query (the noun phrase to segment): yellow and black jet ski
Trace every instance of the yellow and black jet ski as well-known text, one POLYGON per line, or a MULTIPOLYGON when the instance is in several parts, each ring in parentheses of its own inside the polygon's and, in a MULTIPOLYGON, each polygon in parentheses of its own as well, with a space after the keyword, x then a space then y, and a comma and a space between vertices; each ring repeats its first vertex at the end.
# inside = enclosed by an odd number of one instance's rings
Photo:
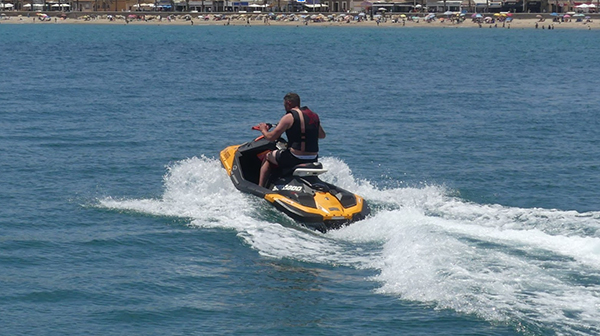
POLYGON ((239 145, 229 146, 220 152, 220 160, 236 188, 243 192, 252 194, 265 199, 278 209, 306 227, 323 232, 340 227, 365 218, 370 212, 369 207, 362 197, 319 179, 319 175, 327 171, 319 162, 301 164, 285 171, 274 169, 266 188, 258 186, 260 168, 262 163, 262 159, 268 151, 286 148, 288 143, 281 138, 273 143, 260 136, 252 141, 239 145))

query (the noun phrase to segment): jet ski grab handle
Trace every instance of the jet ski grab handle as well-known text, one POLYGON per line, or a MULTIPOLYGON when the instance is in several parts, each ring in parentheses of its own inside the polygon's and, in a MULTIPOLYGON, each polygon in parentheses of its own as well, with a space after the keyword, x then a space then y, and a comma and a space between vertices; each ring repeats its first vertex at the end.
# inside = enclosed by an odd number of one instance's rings
POLYGON ((328 171, 327 169, 319 168, 297 168, 293 171, 292 175, 295 176, 305 177, 310 176, 317 176, 324 173, 328 171))

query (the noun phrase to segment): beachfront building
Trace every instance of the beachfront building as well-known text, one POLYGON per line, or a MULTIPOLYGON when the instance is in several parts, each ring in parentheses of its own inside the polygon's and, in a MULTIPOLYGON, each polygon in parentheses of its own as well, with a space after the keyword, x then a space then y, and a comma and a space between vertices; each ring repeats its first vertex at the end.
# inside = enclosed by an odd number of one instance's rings
MULTIPOLYGON (((389 1, 377 1, 371 2, 365 1, 361 2, 353 1, 349 1, 349 8, 354 12, 359 12, 398 13, 421 12, 436 12, 443 13, 448 11, 459 12, 463 9, 463 0, 394 0, 389 1)), ((341 10, 335 10, 336 7, 334 3, 335 0, 324 0, 329 2, 329 8, 331 8, 333 12, 338 12, 341 10)))
POLYGON ((372 9, 373 12, 384 12, 388 13, 397 12, 402 12, 406 13, 417 10, 417 8, 422 8, 421 0, 417 1, 412 1, 401 0, 397 1, 385 1, 387 2, 380 1, 376 1, 369 5, 365 5, 365 2, 361 3, 361 7, 369 11, 372 9))
POLYGON ((447 1, 428 0, 426 4, 428 12, 433 12, 442 13, 450 11, 451 12, 462 12, 462 0, 445 0, 447 1))
MULTIPOLYGON (((27 0, 15 0, 10 3, 10 8, 14 10, 23 11, 62 11, 64 12, 74 10, 76 9, 72 7, 73 1, 67 0, 27 0)), ((0 1, 0 3, 4 2, 5 6, 9 1, 0 1)))
MULTIPOLYGON (((505 0, 501 1, 497 0, 470 0, 469 6, 465 6, 469 12, 482 13, 503 13, 507 12, 514 13, 539 13, 550 10, 548 3, 555 0, 505 0)), ((563 0, 567 2, 570 0, 563 0)), ((556 11, 553 10, 549 12, 556 11)))
POLYGON ((473 0, 474 8, 473 12, 478 13, 497 13, 501 11, 503 3, 500 1, 494 0, 473 0))
MULTIPOLYGON (((322 11, 341 12, 347 12, 353 9, 353 2, 355 1, 349 0, 312 0, 313 4, 319 3, 323 6, 319 9, 322 11)), ((311 9, 317 9, 317 7, 309 6, 308 8, 314 7, 311 9)), ((306 0, 309 1, 311 0, 306 0)))

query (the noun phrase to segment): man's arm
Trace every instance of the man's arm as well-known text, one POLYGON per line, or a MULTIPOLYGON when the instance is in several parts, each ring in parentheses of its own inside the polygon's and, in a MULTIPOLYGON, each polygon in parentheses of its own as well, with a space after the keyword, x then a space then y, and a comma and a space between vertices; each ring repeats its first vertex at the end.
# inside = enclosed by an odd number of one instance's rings
POLYGON ((320 124, 319 126, 319 136, 318 134, 319 139, 324 139, 326 137, 326 133, 325 132, 321 126, 320 124))
POLYGON ((265 138, 269 141, 274 141, 278 139, 286 130, 290 128, 293 123, 293 116, 290 114, 285 114, 280 120, 276 127, 269 133, 266 123, 262 123, 258 125, 261 132, 265 138))

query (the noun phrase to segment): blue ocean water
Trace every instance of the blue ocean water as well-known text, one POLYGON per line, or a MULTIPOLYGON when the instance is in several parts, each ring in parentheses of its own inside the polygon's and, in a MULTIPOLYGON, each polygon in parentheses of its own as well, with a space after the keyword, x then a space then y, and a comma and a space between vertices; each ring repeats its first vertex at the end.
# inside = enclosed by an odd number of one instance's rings
POLYGON ((218 335, 595 335, 600 333, 600 200, 599 68, 600 34, 594 31, 491 29, 407 29, 322 27, 0 25, 1 80, 0 85, 0 270, 0 327, 4 335, 218 335), (261 121, 275 122, 282 116, 282 96, 291 90, 299 93, 307 106, 319 113, 328 136, 321 144, 321 159, 329 171, 324 178, 365 197, 374 210, 370 218, 326 235, 304 230, 261 200, 236 192, 217 159, 218 151, 229 145, 244 142, 257 135, 249 127, 261 121))

